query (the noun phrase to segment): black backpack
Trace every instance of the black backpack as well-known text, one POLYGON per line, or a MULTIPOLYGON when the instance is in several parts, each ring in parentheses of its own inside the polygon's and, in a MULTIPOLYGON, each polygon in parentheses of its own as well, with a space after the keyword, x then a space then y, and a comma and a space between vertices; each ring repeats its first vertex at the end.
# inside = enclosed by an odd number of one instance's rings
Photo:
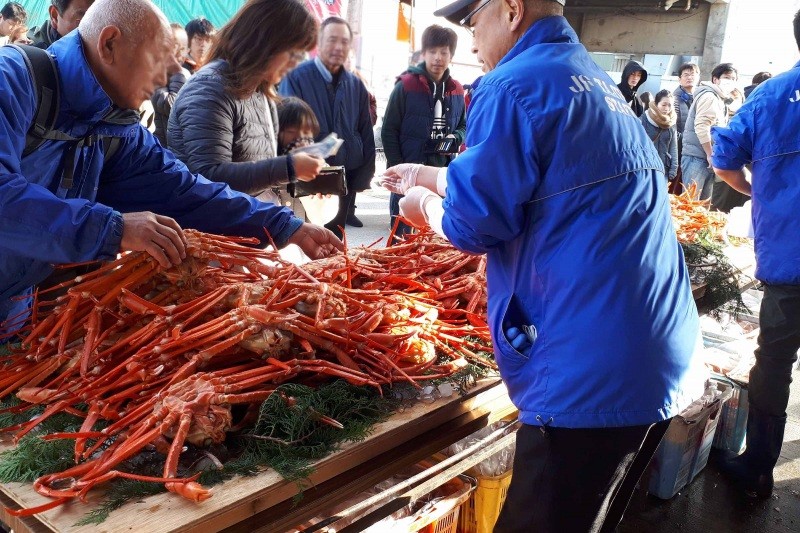
MULTIPOLYGON (((26 142, 22 157, 29 155, 49 140, 66 141, 72 143, 69 149, 69 162, 65 167, 61 186, 68 189, 73 186, 74 159, 76 154, 82 146, 102 142, 105 162, 116 154, 121 144, 121 137, 94 135, 82 138, 71 136, 54 128, 60 107, 60 86, 56 64, 52 56, 43 49, 27 45, 11 45, 20 52, 32 77, 37 100, 37 107, 34 121, 26 135, 26 142)), ((127 110, 105 120, 118 124, 132 124, 138 122, 139 116, 135 111, 127 110)))

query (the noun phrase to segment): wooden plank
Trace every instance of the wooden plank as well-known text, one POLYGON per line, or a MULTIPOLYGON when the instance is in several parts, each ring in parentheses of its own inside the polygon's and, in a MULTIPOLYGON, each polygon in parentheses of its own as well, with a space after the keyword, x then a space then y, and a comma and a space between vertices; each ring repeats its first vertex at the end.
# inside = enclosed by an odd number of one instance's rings
POLYGON ((704 284, 699 284, 691 283, 692 294, 694 301, 699 299, 706 293, 707 284, 703 283, 704 284))
POLYGON ((297 505, 290 501, 283 502, 229 528, 225 533, 282 533, 303 522, 318 516, 338 504, 368 489, 443 449, 453 443, 496 421, 517 412, 505 393, 505 387, 500 387, 503 393, 441 426, 436 427, 412 440, 388 450, 375 458, 343 473, 325 483, 305 492, 303 500, 297 505))
MULTIPOLYGON (((13 521, 15 531, 39 533, 43 531, 84 533, 109 531, 149 531, 172 532, 196 531, 205 533, 230 527, 294 497, 297 491, 296 484, 284 480, 274 471, 268 469, 255 477, 237 477, 213 488, 214 496, 199 505, 168 493, 155 495, 136 502, 131 502, 115 512, 100 526, 73 527, 92 507, 92 502, 97 502, 98 496, 93 497, 88 505, 75 502, 22 521, 14 519, 4 509, 0 511, 0 520, 9 524, 13 521)), ((338 452, 318 462, 311 478, 313 485, 318 486, 360 465, 369 470, 368 462, 385 454, 408 455, 407 448, 419 450, 411 456, 419 455, 425 447, 418 444, 418 438, 448 423, 453 427, 480 427, 486 424, 491 412, 506 413, 512 410, 504 387, 498 379, 482 380, 464 397, 455 396, 428 404, 418 402, 408 409, 396 413, 385 422, 376 426, 374 433, 363 442, 347 444, 338 452), (397 451, 407 442, 406 451, 397 451)), ((50 501, 36 493, 30 483, 20 484, 0 484, 6 506, 13 503, 27 507, 38 505, 50 501)), ((458 434, 446 435, 443 447, 459 438, 458 434)), ((9 447, 0 445, 0 451, 9 447)))

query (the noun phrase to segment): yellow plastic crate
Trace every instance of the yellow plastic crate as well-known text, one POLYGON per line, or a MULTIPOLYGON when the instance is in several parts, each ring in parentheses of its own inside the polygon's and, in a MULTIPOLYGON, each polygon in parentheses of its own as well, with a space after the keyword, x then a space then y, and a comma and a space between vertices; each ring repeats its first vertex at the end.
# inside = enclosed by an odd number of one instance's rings
POLYGON ((503 504, 506 498, 511 479, 512 472, 509 471, 499 476, 493 477, 476 475, 472 472, 467 473, 477 479, 478 483, 476 489, 461 507, 459 526, 459 533, 491 533, 498 518, 503 504))
POLYGON ((417 530, 417 533, 457 533, 457 528, 459 524, 459 516, 460 506, 456 506, 453 510, 435 522, 426 526, 421 529, 417 530))

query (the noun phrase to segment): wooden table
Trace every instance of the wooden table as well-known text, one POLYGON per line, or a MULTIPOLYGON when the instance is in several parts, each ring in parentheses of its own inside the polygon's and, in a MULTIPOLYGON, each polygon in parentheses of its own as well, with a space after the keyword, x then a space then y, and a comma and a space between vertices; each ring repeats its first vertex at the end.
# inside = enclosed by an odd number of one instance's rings
MULTIPOLYGON (((298 493, 295 483, 286 481, 269 468, 255 477, 238 477, 213 487, 214 497, 198 505, 167 492, 129 503, 117 510, 100 526, 73 527, 99 499, 96 495, 86 504, 75 502, 33 517, 17 518, 0 509, 0 519, 18 532, 117 532, 122 531, 173 532, 180 531, 283 532, 302 521, 314 516, 385 479, 471 433, 514 412, 504 386, 498 379, 487 379, 480 382, 463 397, 457 395, 428 404, 418 402, 375 427, 374 433, 363 442, 347 444, 338 452, 318 462, 310 479, 313 486, 305 490, 303 500, 294 507, 291 500, 298 493)), ((40 505, 48 500, 33 491, 32 484, 0 484, 0 504, 11 507, 40 505)))

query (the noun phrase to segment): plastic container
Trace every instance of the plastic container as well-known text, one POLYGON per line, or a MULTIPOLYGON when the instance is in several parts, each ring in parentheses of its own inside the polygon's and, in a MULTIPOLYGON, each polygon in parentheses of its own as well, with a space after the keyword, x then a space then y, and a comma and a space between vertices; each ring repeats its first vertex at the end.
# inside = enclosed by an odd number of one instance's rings
POLYGON ((733 387, 726 383, 712 380, 711 384, 715 385, 720 394, 716 408, 712 409, 704 430, 696 456, 692 464, 692 468, 689 479, 689 483, 704 469, 707 464, 710 453, 719 423, 721 419, 721 413, 732 396, 733 387))
POLYGON ((712 446, 715 448, 730 451, 738 454, 744 446, 746 434, 749 402, 747 384, 741 383, 722 376, 715 375, 712 379, 729 385, 732 389, 730 399, 722 406, 717 429, 712 446))
POLYGON ((660 498, 669 499, 694 479, 699 472, 706 466, 722 406, 731 395, 732 387, 722 382, 712 382, 715 392, 713 400, 706 400, 702 408, 698 409, 697 403, 673 419, 650 464, 651 473, 648 492, 660 498))
POLYGON ((417 502, 411 504, 410 508, 394 514, 364 530, 371 533, 456 533, 458 527, 460 510, 463 503, 471 496, 476 486, 475 479, 465 475, 461 475, 448 481, 443 485, 417 502), (427 503, 421 504, 422 500, 427 503))
POLYGON ((511 479, 512 472, 509 471, 501 475, 492 477, 484 476, 475 476, 478 482, 476 490, 462 506, 459 528, 460 533, 491 533, 498 518, 503 504, 506 498, 511 479))
POLYGON ((423 528, 414 530, 421 533, 456 533, 458 528, 460 510, 461 506, 455 506, 449 513, 439 519, 435 522, 422 527, 423 528))

